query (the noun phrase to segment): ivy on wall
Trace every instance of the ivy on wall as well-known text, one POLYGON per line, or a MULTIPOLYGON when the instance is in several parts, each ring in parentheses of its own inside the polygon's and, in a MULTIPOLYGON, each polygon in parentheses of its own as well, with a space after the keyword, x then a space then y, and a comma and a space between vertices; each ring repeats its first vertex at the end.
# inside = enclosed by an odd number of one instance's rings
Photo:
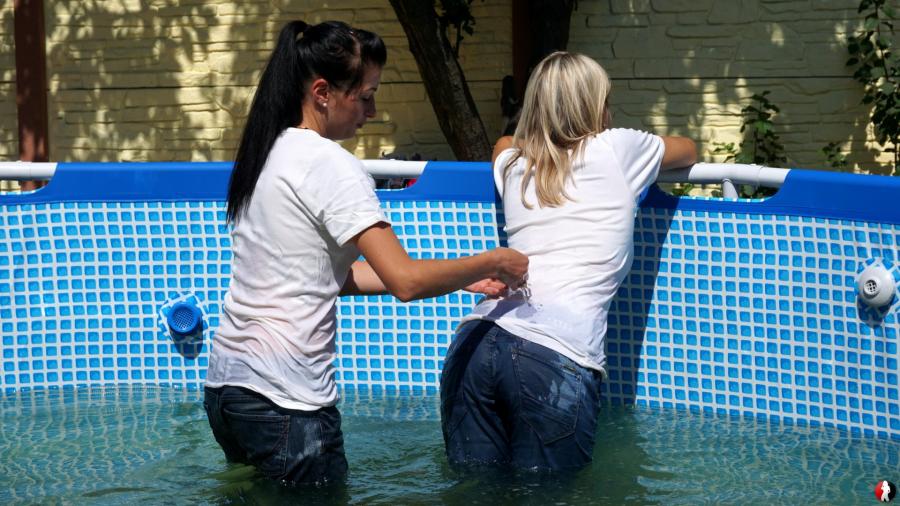
POLYGON ((895 13, 886 0, 861 0, 858 12, 865 15, 862 29, 859 33, 848 37, 848 50, 850 57, 845 65, 856 68, 853 77, 865 87, 862 103, 873 107, 870 119, 878 142, 893 153, 893 175, 900 175, 900 85, 900 66, 893 47, 895 41, 893 21, 895 13))

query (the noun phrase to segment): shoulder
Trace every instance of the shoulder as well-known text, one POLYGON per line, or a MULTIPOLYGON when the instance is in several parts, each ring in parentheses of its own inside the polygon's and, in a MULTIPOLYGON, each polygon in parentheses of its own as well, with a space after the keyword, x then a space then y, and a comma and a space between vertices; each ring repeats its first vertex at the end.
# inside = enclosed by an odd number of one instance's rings
POLYGON ((639 130, 627 128, 612 128, 604 131, 594 138, 606 144, 616 152, 619 153, 635 150, 639 151, 651 149, 655 149, 662 146, 662 139, 657 135, 647 132, 639 130))
POLYGON ((317 137, 316 148, 314 155, 315 161, 328 163, 331 166, 363 169, 363 164, 359 159, 334 140, 317 137))
POLYGON ((644 131, 630 128, 613 128, 602 131, 598 136, 599 138, 619 141, 617 140, 642 139, 656 137, 655 135, 644 131))
POLYGON ((511 158, 518 153, 517 149, 510 147, 499 152, 495 155, 493 163, 494 167, 504 167, 511 158))
POLYGON ((298 155, 307 159, 308 168, 315 177, 323 178, 328 181, 355 179, 366 180, 368 176, 362 161, 336 142, 331 140, 319 137, 315 134, 310 134, 316 137, 305 145, 298 155))
POLYGON ((339 165, 362 166, 362 162, 335 141, 322 137, 313 131, 294 128, 288 128, 281 135, 272 150, 288 151, 298 157, 315 162, 327 162, 332 165, 339 165))
POLYGON ((313 132, 289 128, 279 139, 270 154, 268 163, 276 178, 285 181, 296 190, 328 187, 338 181, 366 181, 368 176, 361 161, 335 142, 321 137, 313 132))

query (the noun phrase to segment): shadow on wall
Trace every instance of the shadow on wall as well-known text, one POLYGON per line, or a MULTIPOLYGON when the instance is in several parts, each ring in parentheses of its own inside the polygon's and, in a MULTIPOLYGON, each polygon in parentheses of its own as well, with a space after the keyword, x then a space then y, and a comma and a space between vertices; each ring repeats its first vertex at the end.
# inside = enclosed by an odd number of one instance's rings
POLYGON ((51 159, 55 161, 191 161, 232 159, 258 80, 279 31, 285 21, 299 18, 318 22, 324 3, 299 8, 286 3, 275 10, 270 3, 226 2, 186 2, 175 0, 120 0, 112 2, 64 0, 47 4, 48 59, 51 159))
MULTIPOLYGON (((391 114, 367 127, 367 134, 346 146, 369 158, 377 158, 385 148, 381 141, 393 139, 404 151, 429 153, 446 144, 436 128, 406 132, 424 119, 412 117, 404 103, 424 101, 423 90, 408 85, 418 72, 396 53, 406 47, 401 28, 395 27, 389 5, 358 8, 351 2, 184 2, 177 0, 117 0, 113 2, 63 0, 47 3, 51 157, 55 161, 85 160, 231 160, 256 82, 279 27, 288 19, 301 18, 313 22, 334 18, 369 26, 384 35, 397 66, 387 73, 383 96, 396 105, 391 114)), ((608 68, 615 82, 611 102, 617 126, 641 128, 661 133, 688 135, 700 141, 704 159, 712 159, 713 142, 734 142, 740 140, 740 110, 754 93, 771 90, 770 99, 783 110, 774 121, 793 166, 827 168, 820 148, 837 140, 853 165, 876 173, 886 163, 868 139, 868 109, 859 103, 863 92, 846 66, 845 34, 858 28, 857 0, 822 2, 711 1, 584 0, 573 14, 569 48, 595 57, 608 68)), ((471 79, 471 85, 492 96, 499 90, 499 82, 471 79)), ((481 110, 487 123, 499 118, 499 111, 481 110)), ((483 25, 478 32, 487 37, 490 24, 483 25)))
POLYGON ((594 56, 607 68, 614 82, 611 103, 615 126, 646 129, 662 134, 691 136, 700 142, 701 159, 712 160, 713 142, 740 142, 741 108, 750 104, 750 95, 771 89, 770 100, 782 109, 773 121, 788 154, 788 166, 829 169, 821 150, 828 142, 839 141, 851 165, 866 171, 881 173, 887 160, 867 138, 869 108, 861 105, 862 89, 847 66, 846 34, 859 29, 858 0, 827 2, 766 2, 759 0, 732 2, 695 1, 691 2, 628 0, 609 2, 596 0, 581 2, 572 19, 573 32, 568 48, 594 56))
POLYGON ((210 155, 210 139, 191 138, 191 134, 200 124, 200 115, 185 106, 185 78, 191 78, 194 93, 202 96, 213 85, 214 73, 201 71, 202 62, 210 60, 207 42, 219 23, 214 6, 193 5, 180 7, 173 0, 142 5, 137 2, 70 1, 47 3, 47 37, 51 160, 128 161, 164 161, 184 158, 183 152, 196 150, 202 155, 210 155))
MULTIPOLYGON (((421 152, 433 159, 439 152, 451 157, 449 147, 439 129, 413 61, 409 56, 405 34, 387 0, 365 4, 348 0, 296 2, 216 2, 212 0, 135 0, 91 1, 63 0, 46 4, 51 159, 57 161, 195 161, 232 159, 259 77, 284 22, 297 18, 314 24, 331 18, 372 29, 383 37, 390 53, 379 93, 379 116, 367 124, 357 137, 341 144, 363 158, 378 159, 384 151, 421 152)), ((476 47, 472 43, 473 75, 492 75, 493 67, 481 65, 480 52, 502 50, 487 37, 476 47)), ((479 89, 475 100, 493 104, 500 73, 495 81, 479 77, 469 84, 479 89)), ((494 6, 484 14, 484 21, 502 18, 494 6)))

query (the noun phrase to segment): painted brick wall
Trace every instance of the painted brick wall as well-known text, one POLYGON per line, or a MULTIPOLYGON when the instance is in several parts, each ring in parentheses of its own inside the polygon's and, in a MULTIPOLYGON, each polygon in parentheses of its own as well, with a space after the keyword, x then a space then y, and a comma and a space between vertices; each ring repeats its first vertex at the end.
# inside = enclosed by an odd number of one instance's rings
POLYGON ((771 89, 770 100, 782 109, 774 120, 792 167, 828 168, 819 150, 830 141, 843 142, 842 148, 856 168, 876 171, 890 163, 890 156, 881 153, 868 123, 868 109, 860 105, 862 86, 851 79, 845 42, 847 34, 859 29, 858 0, 582 0, 573 16, 569 48, 596 57, 607 69, 615 81, 612 100, 616 124, 666 133, 690 135, 702 141, 703 157, 712 160, 711 143, 739 141, 740 113, 752 94, 771 89))
MULTIPOLYGON (((303 19, 309 22, 337 19, 375 31, 384 38, 390 51, 377 101, 379 115, 345 146, 362 158, 377 158, 383 153, 421 154, 429 158, 452 159, 427 97, 401 27, 387 0, 335 0, 324 9, 321 2, 258 1, 220 2, 197 0, 126 0, 114 2, 91 0, 47 3, 52 160, 230 160, 258 78, 279 29, 289 19, 303 19)), ((461 59, 479 109, 485 112, 485 125, 492 134, 500 131, 499 81, 512 70, 510 5, 507 1, 474 4, 476 34, 464 41, 461 59)))
MULTIPOLYGON (((278 29, 286 20, 300 18, 313 22, 336 18, 377 31, 389 46, 389 60, 378 97, 379 115, 345 146, 360 157, 377 158, 383 153, 420 154, 429 159, 451 159, 402 31, 387 0, 336 0, 326 3, 306 1, 252 0, 225 3, 208 0, 46 1, 51 160, 228 160, 232 155, 258 76, 278 29)), ((739 140, 740 111, 752 93, 771 89, 771 100, 783 109, 775 122, 793 166, 827 168, 819 151, 828 141, 839 141, 856 169, 873 170, 890 162, 873 140, 867 110, 860 105, 861 87, 850 78, 843 39, 859 26, 855 0, 581 0, 572 20, 570 49, 593 55, 607 67, 615 81, 612 101, 616 124, 666 133, 689 135, 700 140, 703 159, 712 160, 712 143, 739 140)), ((473 3, 476 33, 463 41, 461 61, 490 136, 498 134, 502 121, 498 104, 500 79, 511 72, 511 0, 488 0, 473 3)), ((0 117, 5 125, 15 125, 11 1, 0 6, 0 117)), ((15 128, 0 132, 0 159, 15 158, 15 128)))
MULTIPOLYGON (((15 68, 14 39, 14 14, 12 2, 2 2, 0 6, 0 126, 0 160, 18 160, 18 130, 16 106, 15 68)), ((10 190, 19 187, 13 182, 0 181, 0 191, 10 190)))

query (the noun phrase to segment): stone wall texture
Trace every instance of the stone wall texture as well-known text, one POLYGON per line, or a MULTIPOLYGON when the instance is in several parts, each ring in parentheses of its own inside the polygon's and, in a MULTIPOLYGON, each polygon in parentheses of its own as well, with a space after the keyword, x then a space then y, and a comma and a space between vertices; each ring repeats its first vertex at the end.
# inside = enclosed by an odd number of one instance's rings
POLYGON ((852 80, 852 69, 844 65, 848 57, 845 39, 861 27, 857 0, 609 0, 601 1, 580 1, 572 20, 569 49, 591 55, 605 66, 614 80, 612 107, 616 124, 654 131, 691 136, 701 141, 702 159, 720 161, 710 153, 715 142, 740 142, 740 109, 750 103, 749 96, 769 90, 769 99, 782 110, 774 119, 775 129, 785 146, 789 166, 828 169, 821 150, 828 142, 838 142, 854 169, 877 173, 886 171, 892 159, 877 143, 868 120, 870 109, 861 105, 862 85, 852 80))
MULTIPOLYGON (((362 158, 379 158, 383 153, 420 154, 429 158, 452 159, 452 154, 441 133, 401 26, 387 0, 338 0, 322 2, 276 0, 228 2, 201 0, 58 0, 46 2, 47 16, 51 151, 53 160, 231 160, 259 77, 278 32, 286 21, 299 18, 311 23, 332 19, 373 30, 384 38, 390 51, 377 99, 378 115, 346 147, 362 158)), ((500 130, 499 82, 512 68, 510 2, 475 2, 476 34, 463 42, 461 58, 473 94, 491 133, 500 130)))
MULTIPOLYGON (((200 0, 45 0, 49 90, 50 154, 53 161, 231 160, 259 75, 282 23, 295 18, 315 22, 336 18, 383 35, 390 51, 377 99, 378 115, 345 147, 364 159, 392 153, 444 160, 454 158, 439 128, 405 37, 388 0, 332 0, 328 1, 246 0, 235 2, 200 0)), ((846 66, 845 36, 860 27, 856 0, 580 0, 573 16, 569 49, 594 56, 608 69, 615 83, 611 101, 616 125, 695 137, 700 143, 702 160, 721 160, 711 154, 713 143, 740 141, 740 110, 754 93, 770 90, 770 100, 781 108, 774 124, 784 143, 790 166, 828 169, 820 150, 829 141, 839 141, 855 170, 883 172, 891 160, 876 143, 868 123, 868 109, 860 104, 862 91, 846 66)), ((500 80, 512 71, 511 0, 474 1, 475 33, 462 42, 461 63, 489 135, 498 135, 502 125, 499 104, 500 80)), ((0 9, 0 159, 16 159, 15 74, 12 29, 12 2, 4 2, 0 9)))
MULTIPOLYGON (((16 107, 14 32, 13 2, 2 2, 0 6, 0 126, 0 160, 18 160, 18 129, 16 107)), ((8 182, 0 181, 0 191, 12 189, 16 186, 8 182)))

